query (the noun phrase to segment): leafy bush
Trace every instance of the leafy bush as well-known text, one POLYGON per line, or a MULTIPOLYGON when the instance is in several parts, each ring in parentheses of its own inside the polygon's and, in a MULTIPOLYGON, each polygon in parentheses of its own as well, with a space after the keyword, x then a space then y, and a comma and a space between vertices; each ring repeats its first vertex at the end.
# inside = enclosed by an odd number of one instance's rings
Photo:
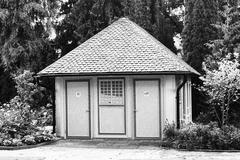
POLYGON ((34 77, 33 78, 34 73, 27 70, 26 70, 21 74, 17 75, 13 75, 16 77, 14 79, 16 84, 15 88, 16 88, 18 96, 21 101, 22 102, 27 104, 32 108, 38 108, 41 106, 46 106, 47 104, 48 98, 44 95, 46 95, 46 90, 45 88, 40 86, 35 82, 34 77))
POLYGON ((37 101, 35 95, 41 95, 43 89, 39 89, 40 87, 32 82, 33 79, 31 77, 33 74, 30 72, 25 72, 17 78, 16 76, 17 81, 16 82, 17 86, 16 87, 18 91, 18 95, 14 97, 11 101, 0 106, 0 145, 9 146, 31 145, 34 144, 48 141, 52 140, 56 137, 48 131, 44 130, 44 126, 52 124, 52 114, 51 105, 42 106, 41 107, 42 103, 38 103, 39 99, 43 99, 40 96, 37 101))
POLYGON ((19 101, 18 97, 15 97, 9 104, 5 104, 2 106, 0 106, 0 145, 9 146, 17 146, 27 144, 34 144, 49 141, 55 138, 50 132, 43 130, 40 129, 50 122, 51 116, 48 116, 49 112, 50 112, 49 109, 41 108, 39 112, 37 110, 33 110, 26 104, 19 101))
POLYGON ((217 107, 221 112, 221 114, 218 114, 218 112, 215 112, 217 115, 221 125, 227 125, 229 122, 229 111, 232 107, 232 103, 233 104, 240 100, 239 98, 240 92, 240 69, 239 58, 240 58, 238 53, 234 53, 236 54, 229 54, 225 57, 219 59, 221 60, 217 62, 215 68, 209 68, 204 64, 204 68, 203 69, 207 73, 203 76, 199 78, 203 81, 203 85, 201 89, 203 91, 209 96, 209 103, 213 106, 217 107))
POLYGON ((169 138, 168 139, 168 140, 172 140, 176 139, 179 134, 177 129, 176 128, 175 124, 172 124, 172 125, 168 123, 165 127, 164 130, 165 137, 169 138))
POLYGON ((226 150, 233 149, 240 149, 240 130, 237 128, 233 126, 228 126, 226 125, 221 128, 219 128, 217 123, 212 122, 207 125, 199 124, 190 124, 185 126, 184 128, 177 130, 174 125, 167 124, 167 126, 164 131, 164 141, 168 142, 168 144, 172 144, 170 146, 175 148, 192 150, 193 149, 222 149, 226 150))

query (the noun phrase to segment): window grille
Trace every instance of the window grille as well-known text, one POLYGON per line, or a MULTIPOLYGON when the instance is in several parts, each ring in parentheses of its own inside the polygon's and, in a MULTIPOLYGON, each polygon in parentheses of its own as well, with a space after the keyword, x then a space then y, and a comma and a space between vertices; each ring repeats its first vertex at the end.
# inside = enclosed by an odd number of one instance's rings
POLYGON ((103 79, 99 80, 99 105, 124 105, 124 81, 121 79, 103 79))

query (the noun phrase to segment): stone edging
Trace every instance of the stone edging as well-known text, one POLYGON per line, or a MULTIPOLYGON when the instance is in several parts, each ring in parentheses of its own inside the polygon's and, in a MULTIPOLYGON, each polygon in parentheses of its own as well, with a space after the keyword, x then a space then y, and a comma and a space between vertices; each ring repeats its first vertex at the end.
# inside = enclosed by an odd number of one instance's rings
POLYGON ((34 148, 42 146, 51 144, 55 143, 61 139, 56 139, 58 140, 54 140, 41 143, 33 145, 29 145, 17 146, 0 146, 0 150, 14 150, 29 149, 34 148))

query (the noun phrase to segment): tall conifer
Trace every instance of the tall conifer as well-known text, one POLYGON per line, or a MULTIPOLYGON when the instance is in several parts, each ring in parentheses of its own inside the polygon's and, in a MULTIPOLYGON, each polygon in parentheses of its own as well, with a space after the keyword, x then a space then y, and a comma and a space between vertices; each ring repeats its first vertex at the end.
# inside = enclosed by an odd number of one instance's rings
POLYGON ((205 56, 211 53, 211 51, 206 45, 209 41, 215 39, 217 34, 216 28, 212 25, 216 23, 218 16, 218 11, 217 4, 216 0, 186 0, 185 7, 186 11, 184 24, 184 28, 182 33, 183 43, 183 51, 187 62, 193 67, 197 70, 202 73, 202 63, 204 59, 205 56))
MULTIPOLYGON (((217 0, 185 0, 185 11, 184 24, 184 28, 182 32, 183 44, 183 51, 184 57, 188 64, 189 64, 198 71, 203 74, 202 65, 204 59, 207 55, 211 54, 211 49, 205 44, 210 41, 216 39, 217 35, 217 29, 212 25, 216 23, 218 16, 218 7, 217 0)), ((206 97, 193 86, 193 94, 192 98, 193 104, 193 120, 197 117, 199 113, 206 109, 207 104, 205 103, 206 97)), ((201 81, 195 76, 191 81, 196 85, 201 85, 201 81)))

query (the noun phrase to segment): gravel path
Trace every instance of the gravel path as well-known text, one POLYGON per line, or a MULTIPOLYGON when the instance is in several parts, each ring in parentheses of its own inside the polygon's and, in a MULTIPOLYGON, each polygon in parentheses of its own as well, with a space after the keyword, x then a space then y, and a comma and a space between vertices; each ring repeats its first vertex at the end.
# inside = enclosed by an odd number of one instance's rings
POLYGON ((230 153, 224 152, 190 152, 171 150, 164 149, 152 146, 143 146, 120 144, 112 144, 110 145, 105 143, 89 144, 82 144, 82 142, 61 141, 56 144, 29 149, 8 151, 4 150, 0 150, 0 160, 236 160, 240 159, 240 152, 234 152, 230 153))

